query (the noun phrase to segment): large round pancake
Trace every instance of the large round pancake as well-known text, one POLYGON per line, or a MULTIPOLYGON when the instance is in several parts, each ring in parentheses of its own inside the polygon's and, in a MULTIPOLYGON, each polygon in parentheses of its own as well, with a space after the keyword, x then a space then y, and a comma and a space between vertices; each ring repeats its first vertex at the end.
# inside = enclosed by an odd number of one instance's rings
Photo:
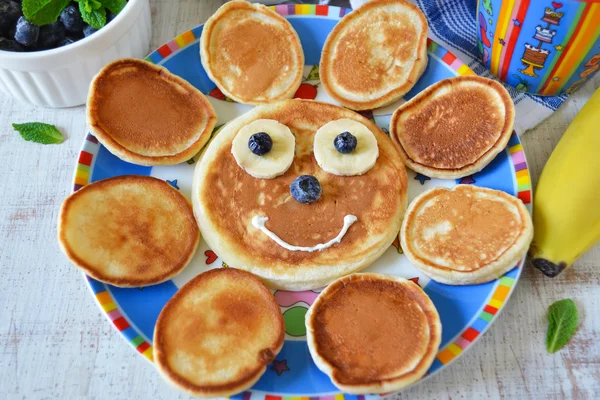
POLYGON ((403 278, 376 274, 361 274, 348 275, 335 281, 320 294, 306 315, 307 341, 311 355, 317 367, 327 374, 338 388, 346 392, 355 394, 378 393, 397 391, 417 381, 427 372, 437 353, 441 339, 441 323, 437 311, 429 298, 418 285, 403 278))
POLYGON ((320 76, 322 84, 330 96, 342 105, 355 110, 368 110, 383 106, 400 98, 412 88, 424 71, 428 62, 426 41, 428 32, 427 20, 418 7, 404 0, 371 0, 341 19, 328 36, 322 51, 320 67, 320 76))
POLYGON ((440 81, 430 86, 395 111, 390 122, 390 135, 399 148, 405 165, 411 169, 427 176, 445 179, 454 179, 464 177, 480 171, 493 160, 495 156, 505 148, 512 133, 515 113, 513 102, 505 88, 500 84, 493 80, 476 76, 461 76, 440 81))
POLYGON ((263 5, 236 0, 225 3, 204 25, 200 45, 201 62, 208 75, 224 94, 241 103, 254 105, 292 98, 301 83, 304 65, 304 55, 298 35, 287 20, 274 11, 263 5))
POLYGON ((94 279, 122 287, 135 287, 153 285, 168 280, 182 271, 194 255, 199 239, 199 232, 190 202, 180 193, 163 180, 145 176, 125 175, 106 179, 89 184, 72 194, 63 202, 58 221, 58 238, 62 250, 73 263, 94 279))
POLYGON ((283 318, 278 304, 270 290, 252 274, 231 268, 221 268, 202 273, 183 286, 168 302, 159 315, 154 332, 154 359, 159 372, 169 383, 195 396, 206 397, 223 397, 240 392, 252 386, 261 376, 283 346, 285 331, 283 318))
POLYGON ((498 278, 513 268, 525 255, 533 236, 533 226, 530 215, 521 200, 504 192, 470 185, 458 185, 451 189, 437 188, 426 191, 413 200, 409 207, 401 228, 401 243, 403 251, 412 264, 436 281, 447 284, 456 285, 484 283, 498 278))
POLYGON ((86 115, 90 130, 107 149, 121 159, 131 163, 142 165, 173 165, 188 160, 198 153, 207 142, 217 121, 216 114, 205 96, 188 82, 172 74, 162 67, 138 59, 121 59, 106 65, 95 77, 91 84, 88 96, 86 115))
POLYGON ((304 290, 322 287, 338 277, 366 267, 379 257, 395 239, 406 207, 407 173, 392 142, 375 124, 356 113, 334 105, 305 100, 286 100, 274 104, 261 106, 228 123, 212 140, 195 170, 192 192, 194 211, 204 238, 210 247, 231 266, 249 271, 259 276, 275 289, 304 290), (379 156, 373 168, 363 175, 348 177, 332 175, 320 169, 312 152, 314 135, 319 128, 329 122, 342 118, 354 119, 368 127, 377 139, 379 156), (296 156, 290 168, 281 176, 271 179, 255 179, 239 167, 231 153, 231 145, 234 137, 243 126, 257 119, 274 119, 289 127, 296 139, 296 156), (321 251, 310 252, 286 250, 253 226, 250 219, 259 214, 269 217, 266 227, 288 243, 298 246, 311 246, 328 241, 338 235, 348 213, 359 218, 350 228, 340 243, 321 251), (323 192, 321 198, 313 204, 301 204, 290 196, 290 185, 295 178, 303 174, 314 175, 319 179, 323 192))

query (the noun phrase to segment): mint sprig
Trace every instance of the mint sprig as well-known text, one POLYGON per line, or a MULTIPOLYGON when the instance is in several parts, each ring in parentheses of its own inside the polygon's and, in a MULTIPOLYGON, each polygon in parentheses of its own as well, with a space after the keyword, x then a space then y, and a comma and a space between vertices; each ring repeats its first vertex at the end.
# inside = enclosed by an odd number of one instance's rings
POLYGON ((23 13, 28 21, 31 23, 39 26, 51 23, 57 20, 60 13, 70 2, 70 0, 23 0, 22 5, 23 13))
POLYGON ((106 10, 99 1, 91 0, 79 0, 79 7, 82 18, 86 23, 96 29, 102 28, 106 23, 106 10))
POLYGON ((88 13, 92 12, 92 10, 96 10, 102 7, 102 5, 99 1, 95 0, 74 0, 80 4, 80 12, 84 13, 84 11, 88 13))
POLYGON ((549 307, 548 314, 549 327, 548 328, 546 340, 546 346, 549 353, 554 353, 556 352, 566 345, 573 335, 578 325, 578 313, 576 305, 572 299, 563 299, 554 303, 549 307))
POLYGON ((12 124, 13 128, 27 141, 31 141, 42 144, 58 144, 63 142, 64 138, 60 131, 55 126, 48 124, 37 122, 29 122, 31 123, 16 124, 12 124))
MULTIPOLYGON (((23 0, 22 5, 23 13, 28 21, 33 24, 40 26, 55 22, 58 18, 61 12, 70 2, 70 0, 23 0)), ((89 25, 97 29, 101 28, 107 23, 106 10, 107 9, 114 14, 118 14, 127 4, 126 0, 74 0, 79 3, 79 7, 83 20, 89 25)))

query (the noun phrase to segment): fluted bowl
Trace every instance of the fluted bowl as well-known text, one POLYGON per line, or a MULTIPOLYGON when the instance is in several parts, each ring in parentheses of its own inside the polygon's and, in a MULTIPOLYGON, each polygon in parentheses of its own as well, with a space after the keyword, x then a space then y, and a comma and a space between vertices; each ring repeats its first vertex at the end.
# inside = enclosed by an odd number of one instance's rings
POLYGON ((1 95, 8 95, 25 102, 44 107, 59 108, 77 106, 85 103, 89 85, 94 75, 105 65, 114 60, 125 57, 142 58, 148 53, 151 36, 151 21, 149 0, 130 0, 125 8, 110 23, 94 34, 69 45, 49 50, 33 52, 18 52, 0 51, 0 87, 1 95))

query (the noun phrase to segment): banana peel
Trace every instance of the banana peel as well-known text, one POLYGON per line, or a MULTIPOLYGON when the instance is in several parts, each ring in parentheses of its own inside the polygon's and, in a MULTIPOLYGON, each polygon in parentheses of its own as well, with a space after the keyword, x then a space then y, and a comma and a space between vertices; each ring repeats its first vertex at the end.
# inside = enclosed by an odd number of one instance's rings
POLYGON ((600 241, 600 88, 591 97, 572 122, 559 142, 543 170, 535 192, 533 208, 534 238, 529 254, 535 267, 541 270, 546 276, 555 277, 572 265, 576 259, 600 241))

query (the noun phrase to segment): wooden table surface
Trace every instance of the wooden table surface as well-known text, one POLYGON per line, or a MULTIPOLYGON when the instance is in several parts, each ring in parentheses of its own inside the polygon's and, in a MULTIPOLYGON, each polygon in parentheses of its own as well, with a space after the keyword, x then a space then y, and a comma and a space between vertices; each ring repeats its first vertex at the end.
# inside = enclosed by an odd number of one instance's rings
MULTIPOLYGON (((42 109, 20 103, 0 94, 0 251, 0 399, 74 399, 87 398, 110 399, 164 399, 187 398, 165 384, 151 365, 125 342, 97 307, 81 275, 60 253, 56 238, 56 219, 61 202, 70 193, 76 156, 82 142, 85 126, 84 107, 59 110, 42 109), (64 144, 44 146, 23 141, 11 128, 10 122, 41 121, 57 125, 66 136, 64 144)), ((479 342, 449 367, 424 382, 396 395, 396 399, 422 398, 441 399, 488 399, 505 398, 556 399, 597 398, 600 387, 600 248, 597 247, 577 261, 574 267, 554 279, 547 278, 532 267, 526 267, 514 294, 495 323, 479 342), (557 354, 550 355, 545 351, 546 311, 551 302, 568 297, 574 298, 582 315, 579 329, 570 344, 557 354)), ((564 104, 553 116, 522 137, 534 182, 565 129, 600 82, 600 73, 564 104)), ((220 5, 220 1, 183 0, 179 1, 153 0, 153 48, 202 22, 220 5)))

